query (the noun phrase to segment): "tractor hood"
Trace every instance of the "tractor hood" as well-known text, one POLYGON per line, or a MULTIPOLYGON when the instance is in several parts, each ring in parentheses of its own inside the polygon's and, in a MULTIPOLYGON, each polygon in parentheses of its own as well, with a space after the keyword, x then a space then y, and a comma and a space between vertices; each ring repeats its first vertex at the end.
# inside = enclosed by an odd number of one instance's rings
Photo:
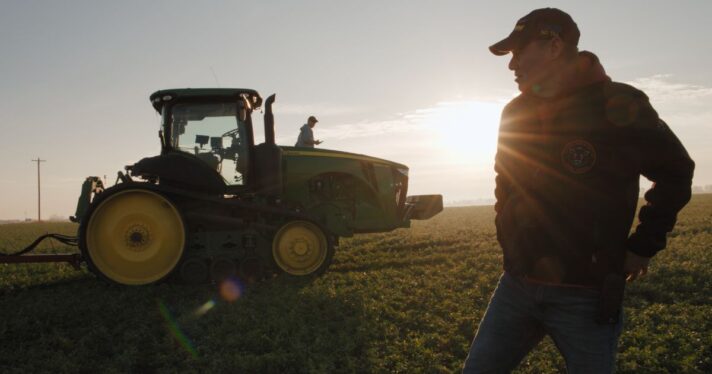
POLYGON ((365 155, 339 151, 326 149, 279 146, 282 148, 284 156, 301 157, 316 157, 350 159, 369 162, 391 166, 400 170, 407 172, 408 167, 402 164, 378 158, 365 155))

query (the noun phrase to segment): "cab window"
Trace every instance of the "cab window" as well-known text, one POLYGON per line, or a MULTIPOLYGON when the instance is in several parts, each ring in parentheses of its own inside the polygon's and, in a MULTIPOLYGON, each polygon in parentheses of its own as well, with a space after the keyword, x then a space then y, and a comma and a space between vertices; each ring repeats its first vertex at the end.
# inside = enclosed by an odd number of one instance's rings
POLYGON ((228 185, 244 185, 248 168, 249 149, 247 143, 245 116, 236 116, 239 104, 226 102, 224 103, 179 103, 173 106, 171 113, 171 144, 174 149, 194 155, 219 173, 228 185))

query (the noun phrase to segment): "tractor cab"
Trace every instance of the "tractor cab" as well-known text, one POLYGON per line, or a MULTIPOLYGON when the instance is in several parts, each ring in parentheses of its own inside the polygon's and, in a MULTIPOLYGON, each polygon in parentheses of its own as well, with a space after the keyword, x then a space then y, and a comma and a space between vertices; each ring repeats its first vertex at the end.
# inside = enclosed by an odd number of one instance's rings
POLYGON ((194 156, 219 173, 227 186, 244 185, 247 180, 251 143, 251 127, 246 123, 247 111, 240 103, 220 102, 184 102, 175 104, 171 108, 168 121, 170 134, 170 138, 164 138, 164 149, 169 152, 174 151, 183 152, 194 156))
POLYGON ((159 134, 162 148, 161 155, 143 159, 131 167, 131 174, 158 179, 163 183, 205 192, 221 194, 232 194, 254 189, 259 183, 260 171, 255 172, 255 149, 253 135, 252 112, 261 106, 263 100, 256 91, 248 89, 177 89, 156 91, 150 98, 152 105, 161 116, 162 122, 159 134))

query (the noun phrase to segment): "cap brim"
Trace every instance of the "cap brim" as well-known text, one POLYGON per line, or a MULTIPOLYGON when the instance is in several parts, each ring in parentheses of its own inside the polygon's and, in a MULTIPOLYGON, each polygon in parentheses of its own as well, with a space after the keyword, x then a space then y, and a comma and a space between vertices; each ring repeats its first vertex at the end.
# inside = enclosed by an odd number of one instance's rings
POLYGON ((514 50, 517 43, 515 39, 511 35, 506 38, 496 43, 489 47, 490 52, 497 56, 501 56, 505 55, 514 50))

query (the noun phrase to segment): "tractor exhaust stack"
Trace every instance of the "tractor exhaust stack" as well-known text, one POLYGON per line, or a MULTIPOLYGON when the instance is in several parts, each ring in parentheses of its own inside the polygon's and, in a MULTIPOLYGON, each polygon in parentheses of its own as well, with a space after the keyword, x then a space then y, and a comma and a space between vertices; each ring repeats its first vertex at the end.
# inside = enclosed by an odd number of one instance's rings
POLYGON ((273 94, 267 98, 265 102, 266 110, 264 115, 265 137, 265 143, 275 145, 274 117, 272 107, 275 100, 276 94, 273 94))

